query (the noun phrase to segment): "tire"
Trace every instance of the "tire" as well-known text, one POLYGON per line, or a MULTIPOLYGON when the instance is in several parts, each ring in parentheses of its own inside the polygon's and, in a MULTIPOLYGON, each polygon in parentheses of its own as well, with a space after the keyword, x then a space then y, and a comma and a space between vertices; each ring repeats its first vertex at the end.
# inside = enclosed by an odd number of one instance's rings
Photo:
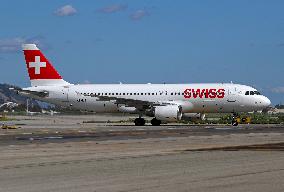
POLYGON ((145 124, 145 120, 142 118, 137 118, 134 120, 135 126, 144 126, 145 124))
POLYGON ((151 124, 154 126, 160 126, 161 125, 161 121, 155 118, 154 117, 151 121, 151 124))

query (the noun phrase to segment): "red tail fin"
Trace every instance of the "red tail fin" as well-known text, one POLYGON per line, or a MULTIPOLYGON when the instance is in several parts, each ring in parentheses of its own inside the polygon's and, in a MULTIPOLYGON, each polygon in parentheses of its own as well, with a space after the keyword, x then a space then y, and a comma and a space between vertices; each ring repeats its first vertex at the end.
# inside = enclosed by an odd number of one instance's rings
POLYGON ((26 64, 31 82, 32 86, 40 86, 59 85, 63 85, 70 84, 65 81, 62 78, 56 70, 52 65, 45 57, 35 44, 24 44, 23 47, 24 54, 25 56, 26 64))

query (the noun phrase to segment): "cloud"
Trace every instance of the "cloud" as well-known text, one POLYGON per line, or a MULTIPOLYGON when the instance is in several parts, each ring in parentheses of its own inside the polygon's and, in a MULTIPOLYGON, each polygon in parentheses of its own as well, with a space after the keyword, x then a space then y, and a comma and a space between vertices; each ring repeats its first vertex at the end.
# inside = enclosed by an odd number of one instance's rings
POLYGON ((106 7, 104 7, 99 10, 99 12, 108 14, 109 13, 113 13, 125 10, 127 9, 127 5, 123 4, 114 4, 106 7))
POLYGON ((284 45, 284 43, 279 43, 275 46, 279 47, 283 47, 284 45))
POLYGON ((42 49, 48 49, 49 47, 49 45, 45 43, 44 38, 45 37, 38 35, 40 36, 28 37, 30 38, 22 37, 8 38, 4 39, 0 39, 0 53, 13 53, 20 52, 22 49, 21 45, 25 43, 33 43, 35 44, 42 49))
POLYGON ((143 9, 141 9, 136 11, 130 15, 130 19, 136 21, 140 20, 146 16, 149 15, 149 12, 143 9))
POLYGON ((77 12, 77 10, 73 7, 70 5, 66 5, 60 8, 55 11, 55 15, 62 17, 63 16, 72 16, 76 14, 77 12))
POLYGON ((284 87, 274 87, 276 88, 272 88, 271 91, 274 93, 284 93, 284 87))
POLYGON ((22 45, 25 41, 25 39, 21 37, 15 37, 17 38, 5 39, 0 39, 0 53, 3 53, 16 52, 21 50, 21 43, 22 45))

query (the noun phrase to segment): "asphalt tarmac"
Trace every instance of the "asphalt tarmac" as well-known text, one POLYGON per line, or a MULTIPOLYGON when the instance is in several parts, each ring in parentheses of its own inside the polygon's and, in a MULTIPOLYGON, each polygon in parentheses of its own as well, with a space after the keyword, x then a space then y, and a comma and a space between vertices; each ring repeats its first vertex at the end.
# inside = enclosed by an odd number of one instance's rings
POLYGON ((121 118, 125 121, 133 117, 108 115, 102 116, 37 116, 31 117, 21 116, 13 117, 12 121, 3 123, 22 127, 15 130, 0 130, 0 191, 109 191, 284 191, 284 125, 242 125, 236 128, 226 125, 192 125, 170 124, 156 127, 150 126, 135 127, 129 122, 119 122, 121 118))

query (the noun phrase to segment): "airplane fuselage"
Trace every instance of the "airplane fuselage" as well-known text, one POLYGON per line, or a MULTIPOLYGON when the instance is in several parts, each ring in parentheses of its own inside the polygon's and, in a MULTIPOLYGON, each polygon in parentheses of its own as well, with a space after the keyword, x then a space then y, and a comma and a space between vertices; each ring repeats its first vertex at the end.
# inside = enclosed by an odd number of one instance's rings
MULTIPOLYGON (((258 111, 270 106, 270 100, 266 97, 262 95, 255 89, 245 85, 222 83, 190 84, 105 84, 75 85, 71 84, 64 80, 35 44, 24 44, 23 47, 27 68, 31 83, 31 87, 17 90, 19 93, 40 100, 59 105, 76 109, 103 113, 114 112, 136 113, 140 116, 134 120, 135 125, 144 126, 146 122, 142 115, 155 117, 151 120, 151 125, 159 125, 163 122, 171 122, 181 120, 184 115, 191 116, 189 114, 199 114, 201 120, 205 113, 233 113, 234 117, 240 112, 258 111)), ((233 117, 231 125, 236 125, 239 123, 233 117)))
POLYGON ((122 98, 147 101, 157 103, 161 103, 165 102, 178 104, 181 108, 183 113, 220 113, 243 112, 248 112, 261 110, 270 104, 270 102, 268 98, 260 94, 253 88, 249 86, 229 83, 217 83, 211 84, 206 84, 102 84, 54 86, 43 86, 26 88, 33 91, 45 91, 49 92, 48 96, 43 98, 39 98, 35 96, 35 98, 51 103, 76 109, 98 112, 135 112, 135 108, 130 107, 118 104, 114 101, 102 101, 95 96, 102 96, 122 98), (254 93, 246 95, 247 92, 254 93))

